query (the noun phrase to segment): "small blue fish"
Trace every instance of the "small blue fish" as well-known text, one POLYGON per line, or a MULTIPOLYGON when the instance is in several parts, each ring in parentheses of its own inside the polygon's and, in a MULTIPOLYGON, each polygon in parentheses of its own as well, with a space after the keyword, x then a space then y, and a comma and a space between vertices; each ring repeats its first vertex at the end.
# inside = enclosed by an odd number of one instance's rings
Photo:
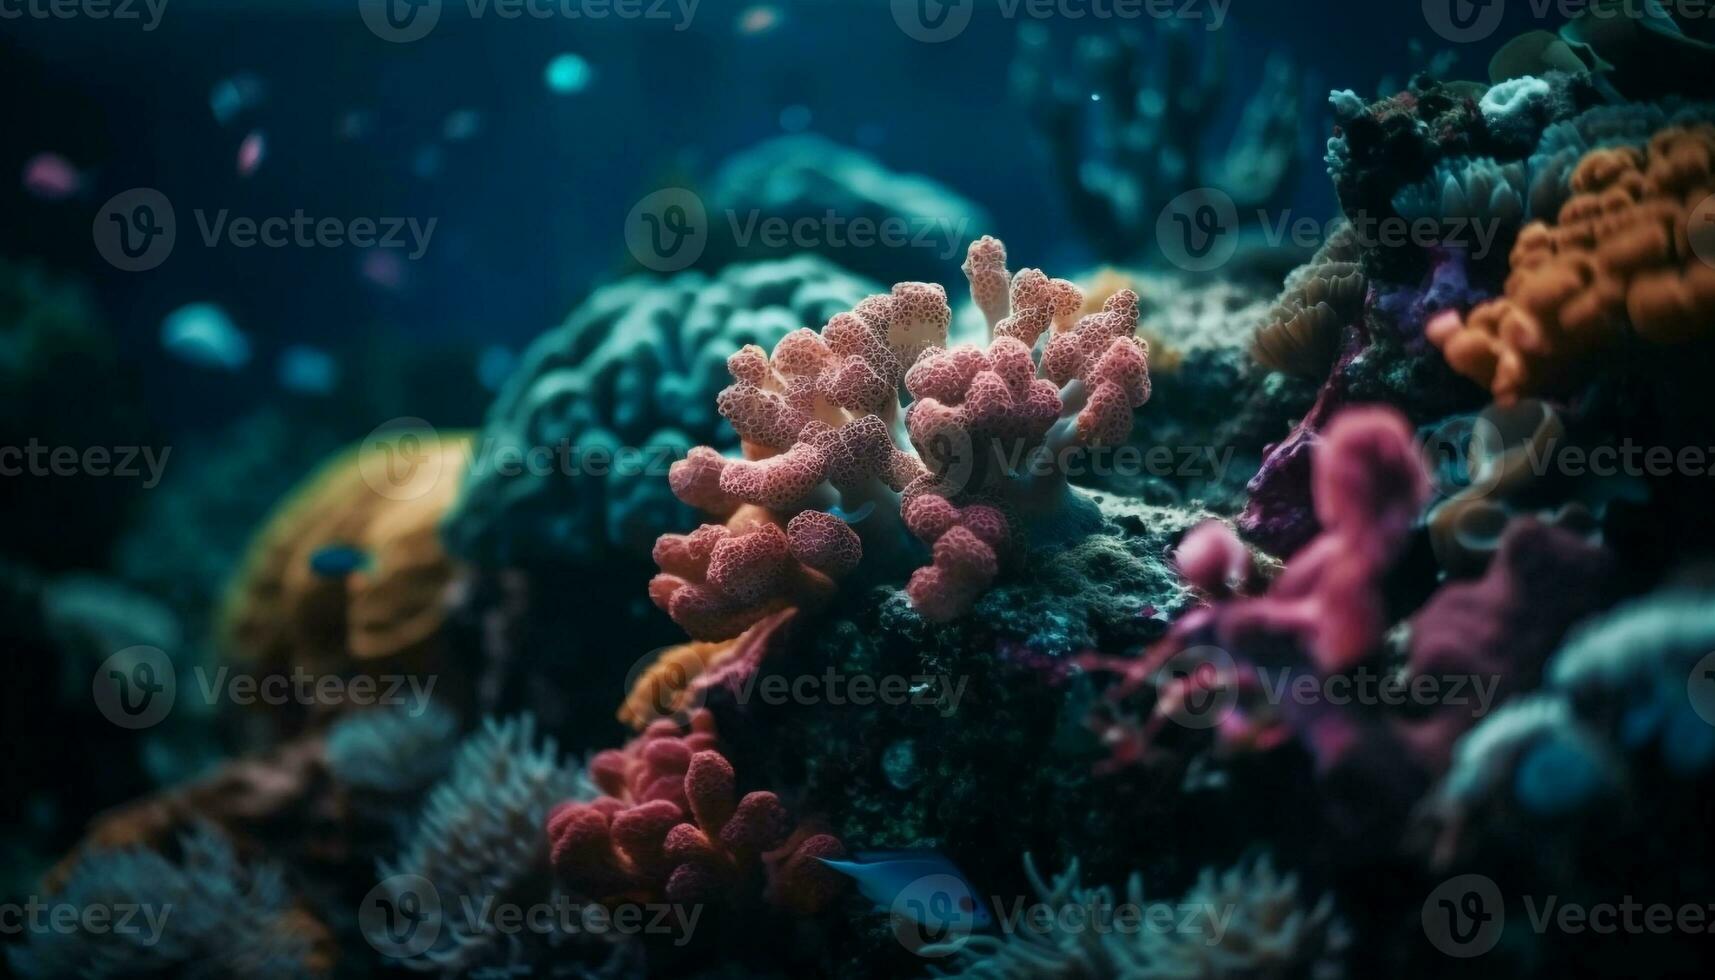
POLYGON ((932 849, 855 852, 853 861, 818 859, 828 866, 852 878, 861 894, 881 907, 931 929, 958 930, 986 929, 993 924, 992 916, 966 877, 949 859, 932 849))
POLYGON ((324 578, 339 579, 368 568, 371 562, 370 556, 364 551, 352 546, 340 544, 325 546, 312 553, 309 559, 309 567, 314 574, 324 578))

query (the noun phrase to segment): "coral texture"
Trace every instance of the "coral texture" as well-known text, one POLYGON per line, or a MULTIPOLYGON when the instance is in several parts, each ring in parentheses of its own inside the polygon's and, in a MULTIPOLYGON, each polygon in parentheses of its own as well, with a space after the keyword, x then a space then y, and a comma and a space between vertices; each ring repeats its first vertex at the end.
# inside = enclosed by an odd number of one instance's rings
POLYGON ((760 618, 787 606, 812 604, 862 560, 882 579, 912 553, 904 529, 930 549, 931 563, 913 573, 906 589, 924 616, 941 622, 963 614, 998 576, 1002 560, 1028 542, 1065 539, 1089 532, 1100 517, 1065 482, 1066 455, 1082 447, 1122 444, 1130 433, 1133 413, 1150 395, 1147 345, 1136 337, 1138 298, 1128 290, 1114 294, 1098 313, 1077 317, 1083 295, 1074 285, 1029 268, 1010 276, 1002 243, 987 236, 971 245, 965 267, 973 299, 990 322, 990 344, 946 347, 951 311, 941 286, 905 282, 832 318, 820 332, 802 328, 784 337, 771 354, 749 345, 728 360, 735 383, 720 394, 719 408, 745 443, 746 459, 729 459, 702 447, 674 466, 669 482, 679 498, 727 521, 658 541, 651 597, 697 640, 716 641, 734 636, 760 618), (908 409, 901 408, 901 387, 912 397, 908 409))
POLYGON ((643 275, 599 288, 558 327, 535 341, 489 412, 479 443, 481 449, 444 529, 449 551, 484 568, 561 566, 586 567, 613 559, 645 564, 655 538, 690 518, 661 480, 665 466, 697 444, 735 448, 715 409, 716 395, 727 382, 725 358, 744 345, 771 346, 793 329, 852 307, 875 287, 818 258, 807 257, 732 266, 713 276, 689 271, 666 281, 643 275))
POLYGON ((623 749, 600 752, 589 763, 589 776, 603 795, 590 802, 572 801, 556 807, 546 821, 553 867, 562 883, 575 893, 598 899, 626 897, 689 904, 708 902, 749 902, 762 895, 775 907, 803 914, 816 913, 840 892, 841 876, 814 859, 845 854, 839 840, 794 821, 776 794, 762 790, 738 796, 735 770, 719 749, 713 715, 697 710, 684 728, 668 720, 656 721, 623 749))
POLYGON ((96 927, 87 915, 80 916, 78 929, 32 929, 27 942, 7 950, 10 966, 21 976, 38 978, 172 976, 201 980, 243 976, 272 980, 325 975, 331 965, 331 938, 323 926, 297 905, 277 864, 241 864, 230 841, 206 824, 181 837, 177 861, 138 847, 93 852, 80 862, 59 893, 46 900, 50 908, 107 909, 112 918, 96 927))
POLYGON ((391 447, 360 446, 335 457, 293 491, 261 530, 230 590, 221 615, 222 646, 262 671, 301 667, 319 674, 377 663, 434 663, 440 654, 439 631, 446 615, 446 593, 455 569, 440 542, 439 524, 452 502, 472 448, 468 434, 443 434, 420 439, 421 457, 411 462, 402 480, 390 481, 391 447), (367 557, 367 566, 343 575, 329 575, 315 568, 313 557, 327 548, 351 548, 367 557))
MULTIPOLYGON (((534 720, 528 715, 500 722, 491 719, 461 746, 449 774, 430 794, 410 838, 400 855, 380 865, 381 888, 415 889, 425 880, 441 904, 440 927, 430 947, 403 960, 410 968, 459 976, 479 968, 506 964, 514 954, 505 935, 493 931, 486 922, 470 918, 470 910, 486 908, 488 902, 514 902, 524 905, 548 899, 546 878, 548 842, 543 830, 550 808, 568 798, 586 798, 592 793, 576 769, 562 764, 553 738, 537 741, 534 720)), ((377 948, 390 948, 390 940, 376 935, 377 948)))
POLYGON ((1596 150, 1583 158, 1571 179, 1575 196, 1562 207, 1555 226, 1538 223, 1526 227, 1513 251, 1506 297, 1476 308, 1466 317, 1444 312, 1431 322, 1427 333, 1457 371, 1491 390, 1497 401, 1508 405, 1524 395, 1561 392, 1587 378, 1597 357, 1618 347, 1629 333, 1650 344, 1675 344, 1706 337, 1715 311, 1715 266, 1694 253, 1692 235, 1706 233, 1692 226, 1692 212, 1715 192, 1715 125, 1659 131, 1644 152, 1629 148, 1596 150))
POLYGON ((1252 336, 1251 353, 1266 368, 1320 379, 1326 376, 1334 361, 1342 333, 1362 312, 1368 283, 1359 265, 1361 247, 1354 227, 1342 222, 1308 264, 1292 273, 1274 307, 1252 336))
POLYGON ((1350 938, 1328 894, 1311 907, 1304 904, 1295 875, 1278 875, 1267 857, 1220 872, 1204 868, 1194 888, 1176 902, 1146 901, 1140 876, 1132 875, 1122 896, 1107 887, 1084 888, 1076 860, 1050 883, 1045 883, 1027 854, 1026 871, 1037 900, 1052 913, 1047 930, 1023 922, 1019 931, 1003 938, 980 935, 964 937, 947 946, 924 949, 925 957, 957 956, 956 968, 935 971, 936 976, 991 980, 1023 980, 1040 977, 1092 980, 1121 977, 1142 980, 1191 977, 1258 978, 1292 976, 1338 977, 1344 974, 1341 960, 1350 938), (1173 927, 1164 929, 1156 912, 1165 912, 1174 919, 1173 927), (1135 913, 1129 923, 1116 917, 1120 909, 1135 913), (1187 922, 1182 909, 1196 909, 1187 922))

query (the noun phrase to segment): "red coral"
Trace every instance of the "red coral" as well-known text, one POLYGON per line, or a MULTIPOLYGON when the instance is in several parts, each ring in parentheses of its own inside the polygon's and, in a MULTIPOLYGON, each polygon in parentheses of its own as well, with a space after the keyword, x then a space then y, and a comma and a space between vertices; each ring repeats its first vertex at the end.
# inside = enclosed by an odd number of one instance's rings
POLYGON ((556 874, 577 893, 603 899, 665 900, 680 903, 747 901, 760 892, 774 905, 802 914, 814 914, 840 893, 838 877, 813 858, 842 856, 845 850, 837 839, 795 822, 774 792, 755 791, 738 798, 735 770, 720 749, 712 714, 697 710, 684 728, 670 721, 656 721, 623 749, 600 752, 588 765, 589 776, 605 795, 591 802, 569 802, 556 807, 547 820, 551 864, 556 874))

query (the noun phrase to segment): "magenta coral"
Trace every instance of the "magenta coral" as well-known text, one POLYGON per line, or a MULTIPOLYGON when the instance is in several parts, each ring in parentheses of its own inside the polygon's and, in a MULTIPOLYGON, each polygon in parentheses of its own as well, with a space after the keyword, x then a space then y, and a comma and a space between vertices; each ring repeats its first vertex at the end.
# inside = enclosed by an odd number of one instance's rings
POLYGON ((795 821, 775 793, 760 790, 738 797, 735 770, 720 748, 712 714, 700 709, 684 727, 668 720, 656 721, 623 749, 600 752, 589 762, 588 775, 604 795, 589 803, 572 802, 559 805, 548 818, 551 864, 560 879, 577 893, 600 899, 619 897, 685 903, 748 901, 760 893, 778 907, 805 914, 815 913, 838 893, 840 876, 812 858, 844 855, 840 841, 795 821))
POLYGON ((989 344, 947 347, 952 312, 941 286, 906 282, 833 318, 819 331, 800 329, 784 337, 771 353, 747 346, 727 362, 733 381, 716 403, 742 439, 745 458, 731 459, 701 447, 674 466, 669 482, 678 498, 728 523, 663 538, 655 553, 662 572, 650 589, 655 601, 696 639, 726 640, 777 609, 817 599, 871 556, 874 578, 883 579, 923 561, 905 531, 928 549, 930 561, 911 576, 906 591, 925 618, 943 622, 961 616, 995 579, 1009 554, 1025 543, 1060 539, 1100 523, 1092 502, 1073 493, 1065 482, 1063 454, 1078 447, 1121 443, 1130 435, 1133 411, 1150 398, 1147 345, 1137 337, 1137 295, 1121 290, 1097 313, 1078 317, 1083 298, 1076 286, 1029 268, 1010 276, 1003 244, 987 236, 971 245, 965 268, 973 299, 990 324, 989 344))

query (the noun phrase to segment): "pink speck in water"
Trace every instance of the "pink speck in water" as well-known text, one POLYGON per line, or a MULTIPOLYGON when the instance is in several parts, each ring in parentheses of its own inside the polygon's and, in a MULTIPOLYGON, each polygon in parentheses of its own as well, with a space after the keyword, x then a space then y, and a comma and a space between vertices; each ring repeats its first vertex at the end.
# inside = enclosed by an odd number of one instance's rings
POLYGON ((372 249, 364 255, 361 270, 363 277, 372 283, 390 291, 397 291, 403 286, 405 274, 403 262, 396 250, 372 249))
POLYGON ((44 200, 57 201, 73 196, 82 189, 83 177, 70 162, 58 154, 44 151, 29 159, 23 168, 22 181, 25 191, 44 200))
POLYGON ((252 131, 241 142, 237 157, 237 171, 240 176, 247 177, 256 172, 266 155, 266 139, 261 131, 252 131))

